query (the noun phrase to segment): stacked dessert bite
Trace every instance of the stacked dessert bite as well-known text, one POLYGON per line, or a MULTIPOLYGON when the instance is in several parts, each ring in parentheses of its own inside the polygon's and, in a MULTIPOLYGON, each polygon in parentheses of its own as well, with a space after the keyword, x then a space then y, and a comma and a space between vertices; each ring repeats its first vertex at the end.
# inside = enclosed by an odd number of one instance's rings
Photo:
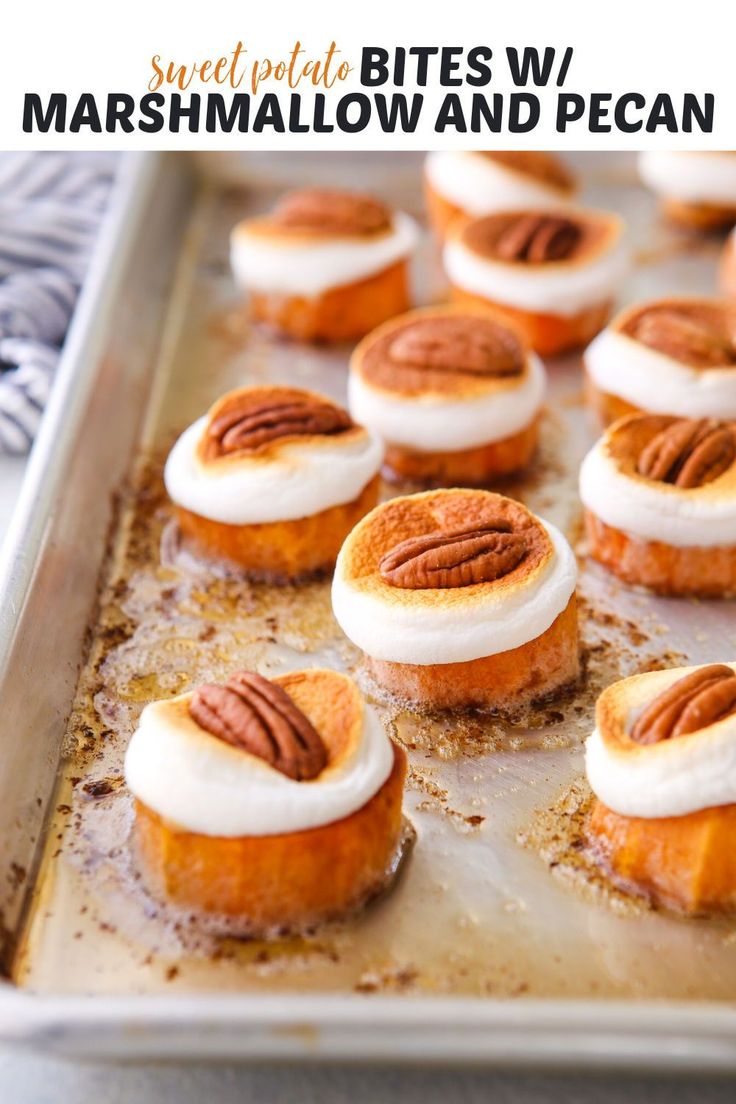
POLYGON ((736 305, 726 301, 689 297, 674 297, 635 305, 621 312, 585 351, 586 394, 589 404, 604 426, 629 413, 646 412, 684 416, 736 418, 736 305))
POLYGON ((252 319, 266 323, 282 334, 299 340, 336 342, 356 339, 411 304, 407 262, 416 245, 417 233, 415 222, 402 212, 394 212, 375 197, 339 191, 314 189, 292 192, 283 198, 269 215, 239 223, 232 232, 231 257, 235 280, 247 293, 252 319))
POLYGON ((355 523, 376 504, 383 448, 379 438, 354 423, 346 411, 323 395, 295 388, 266 386, 243 388, 226 394, 182 434, 168 457, 164 475, 167 491, 175 504, 180 529, 205 552, 238 565, 252 578, 283 582, 312 576, 332 569, 340 546, 355 523))
POLYGON ((389 740, 381 723, 350 678, 334 671, 312 669, 269 680, 252 671, 237 671, 222 685, 200 685, 193 692, 146 706, 128 749, 125 766, 127 783, 136 800, 136 845, 151 887, 179 905, 240 919, 250 935, 304 928, 349 914, 385 887, 395 871, 402 847, 402 794, 406 765, 405 752, 389 740))
POLYGON ((736 826, 736 664, 719 663, 691 668, 679 668, 630 677, 610 686, 599 698, 596 713, 597 726, 586 745, 586 770, 595 798, 588 829, 600 862, 625 887, 647 896, 654 902, 692 915, 736 910, 736 852, 733 843, 736 826))
POLYGON ((523 208, 454 223, 449 232, 442 257, 454 301, 466 306, 482 307, 523 334, 529 345, 543 355, 558 355, 589 341, 606 324, 628 265, 623 222, 617 215, 573 207, 560 213, 543 208, 523 208))
POLYGON ((723 598, 736 595, 736 423, 710 418, 680 418, 657 415, 632 415, 614 423, 586 457, 580 471, 580 495, 583 502, 591 556, 629 584, 644 586, 660 594, 723 598))
POLYGON ((525 346, 517 334, 479 310, 443 307, 415 311, 398 317, 378 328, 358 345, 351 358, 348 391, 352 416, 384 440, 386 448, 384 475, 391 481, 407 480, 434 486, 486 486, 497 478, 518 472, 529 464, 536 450, 545 386, 545 370, 539 358, 525 346))
POLYGON ((438 235, 443 236, 458 217, 476 218, 506 210, 565 207, 573 201, 577 188, 575 177, 560 158, 548 153, 535 151, 503 151, 463 152, 446 151, 428 154, 424 169, 425 196, 428 216, 431 226, 438 235))
POLYGON ((666 217, 688 229, 709 231, 733 225, 736 220, 736 151, 684 152, 658 151, 642 153, 639 164, 642 181, 659 196, 666 217))

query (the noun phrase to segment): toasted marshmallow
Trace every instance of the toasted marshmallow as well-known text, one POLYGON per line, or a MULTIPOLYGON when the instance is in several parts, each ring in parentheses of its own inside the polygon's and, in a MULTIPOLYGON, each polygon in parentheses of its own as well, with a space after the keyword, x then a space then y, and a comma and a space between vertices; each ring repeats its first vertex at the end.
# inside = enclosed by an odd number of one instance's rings
POLYGON ((557 159, 543 153, 502 155, 503 159, 491 153, 456 151, 431 152, 425 160, 425 173, 428 184, 441 197, 468 215, 480 216, 499 211, 526 208, 563 206, 569 203, 575 188, 574 181, 557 159))
POLYGON ((648 151, 639 155, 639 172, 644 183, 658 195, 688 203, 736 208, 736 152, 648 151))
POLYGON ((705 366, 685 362, 676 356, 638 340, 632 331, 633 322, 647 311, 671 305, 674 310, 696 308, 729 310, 715 301, 690 298, 673 299, 633 306, 620 313, 591 343, 584 354, 584 364, 591 380, 600 391, 619 397, 639 409, 656 413, 693 417, 736 418, 736 369, 735 365, 705 366))
POLYGON ((636 466, 639 445, 648 441, 671 420, 663 417, 634 415, 614 423, 587 454, 581 466, 579 480, 580 496, 584 506, 606 524, 641 540, 662 542, 675 547, 719 547, 736 545, 736 464, 732 464, 717 478, 700 486, 685 489, 663 481, 650 479, 638 473, 636 466))
POLYGON ((542 635, 567 606, 576 588, 577 564, 568 542, 556 527, 530 514, 521 504, 489 492, 455 489, 434 491, 393 499, 372 511, 355 527, 343 546, 337 561, 332 590, 333 613, 347 637, 370 657, 391 662, 420 665, 443 664, 468 661, 508 651, 542 635), (513 519, 529 535, 531 552, 513 571, 494 581, 441 589, 407 589, 390 585, 380 575, 379 562, 383 556, 405 538, 443 530, 448 532, 478 527, 499 514, 513 519))
POLYGON ((418 226, 411 217, 401 212, 395 212, 385 230, 365 236, 339 236, 327 234, 301 234, 295 231, 278 230, 258 221, 245 221, 236 226, 231 235, 231 263, 236 282, 242 289, 291 295, 313 299, 333 288, 349 285, 378 273, 411 256, 418 242, 418 226))
MULTIPOLYGON (((635 743, 629 736, 631 727, 645 707, 657 696, 698 667, 683 667, 633 676, 615 683, 604 691, 599 699, 596 712, 597 727, 586 742, 586 771, 592 790, 604 804, 620 815, 649 818, 681 816, 711 807, 736 803, 736 714, 689 734, 645 745, 635 743)), ((725 664, 735 670, 736 664, 725 664)))
MULTIPOLYGON (((455 227, 444 248, 443 263, 449 279, 456 287, 484 299, 528 311, 571 317, 589 308, 609 302, 615 297, 629 266, 629 251, 624 240, 624 223, 618 216, 577 208, 566 210, 563 215, 581 228, 583 245, 567 258, 536 263, 503 259, 491 249, 479 248, 473 241, 484 228, 477 221, 455 227)), ((559 216, 559 210, 518 210, 494 217, 501 219, 529 216, 559 216)))
POLYGON ((364 806, 378 791, 391 773, 394 758, 392 745, 376 713, 365 703, 351 679, 334 671, 299 672, 276 679, 321 734, 330 723, 330 711, 338 700, 342 728, 326 767, 311 781, 294 781, 259 757, 220 739, 201 727, 189 713, 190 692, 169 700, 153 702, 144 709, 125 756, 125 780, 134 796, 164 819, 185 830, 211 836, 265 836, 311 829, 345 817, 364 806))
POLYGON ((528 426, 541 410, 546 384, 545 370, 537 355, 524 349, 514 335, 486 317, 449 307, 413 311, 385 324, 362 341, 351 358, 348 392, 351 416, 389 443, 429 453, 462 451, 508 438, 528 426), (469 371, 452 362, 453 351, 462 358, 464 349, 458 346, 458 337, 475 324, 488 330, 487 345, 499 334, 501 355, 513 354, 517 361, 514 372, 498 374, 469 371), (458 331, 447 336, 445 347, 440 349, 441 334, 424 349, 418 348, 410 362, 397 359, 397 339, 428 324, 453 325, 458 331))
MULTIPOLYGON (((235 525, 258 524, 299 519, 354 500, 379 471, 383 460, 384 448, 378 437, 356 425, 336 436, 287 437, 255 452, 241 452, 213 462, 203 458, 201 446, 212 416, 212 412, 193 423, 176 442, 165 464, 164 479, 169 497, 180 507, 216 522, 235 525)), ((275 393, 305 396, 313 393, 289 389, 270 389, 275 393)))

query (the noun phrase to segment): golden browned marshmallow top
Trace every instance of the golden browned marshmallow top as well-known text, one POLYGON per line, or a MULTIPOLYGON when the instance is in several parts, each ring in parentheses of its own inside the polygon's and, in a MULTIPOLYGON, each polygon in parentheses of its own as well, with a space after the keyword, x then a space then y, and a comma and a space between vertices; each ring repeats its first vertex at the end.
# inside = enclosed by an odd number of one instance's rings
POLYGON ((678 680, 665 690, 661 691, 642 711, 631 726, 627 735, 635 744, 648 745, 698 732, 736 713, 736 675, 731 668, 723 664, 712 664, 697 669, 678 680))
POLYGON ((226 394, 179 436, 166 461, 164 479, 168 493, 176 506, 222 524, 243 525, 296 520, 355 499, 380 470, 384 449, 376 435, 354 423, 345 410, 324 395, 302 389, 272 385, 241 388, 226 394))
POLYGON ((624 679, 607 688, 598 700, 596 711, 597 728, 603 742, 611 751, 639 755, 644 748, 696 734, 733 716, 736 711, 736 673, 731 665, 711 664, 669 672, 656 672, 656 678, 645 675, 624 679))
POLYGON ((704 489, 710 495, 711 484, 713 493, 736 493, 736 424, 715 419, 684 419, 665 415, 642 414, 627 416, 609 427, 602 442, 606 452, 621 473, 632 479, 661 484, 663 490, 689 492, 704 489))
POLYGON ((733 662, 644 673, 620 680, 607 688, 599 698, 596 710, 596 729, 586 743, 586 770, 593 792, 606 805, 621 815, 649 818, 681 816, 706 808, 735 803, 736 794, 736 675, 733 662))
POLYGON ((128 748, 125 765, 126 782, 138 800, 165 819, 189 831, 224 837, 273 835, 309 829, 336 821, 364 806, 387 780, 394 762, 394 749, 377 715, 367 706, 357 686, 347 675, 331 670, 309 669, 266 679, 249 672, 240 672, 222 686, 208 686, 174 698, 151 703, 144 710, 128 748))
POLYGON ((618 218, 601 213, 577 209, 563 212, 523 211, 503 211, 467 222, 459 231, 459 239, 466 248, 480 258, 516 265, 579 264, 593 260, 616 240, 621 232, 618 218))
POLYGON ((390 500, 374 510, 355 527, 341 549, 333 581, 333 611, 346 636, 370 656, 398 663, 419 664, 462 662, 508 651, 540 636, 569 605, 574 593, 577 573, 574 555, 563 535, 552 525, 536 517, 519 503, 492 492, 449 488, 390 500))
POLYGON ((347 412, 324 396, 301 389, 274 386, 244 388, 229 392, 211 407, 198 448, 199 459, 206 464, 243 458, 266 457, 285 444, 298 438, 318 442, 320 438, 342 436, 351 432, 363 434, 363 430, 355 426, 347 412))
POLYGON ((518 383, 526 370, 527 352, 514 332, 484 315, 449 307, 412 312, 386 324, 365 339, 356 351, 352 366, 370 387, 404 396, 419 395, 425 393, 453 396, 488 392, 501 382, 518 383))
POLYGON ((408 592, 422 592, 421 605, 471 602, 473 593, 491 586, 511 589, 524 586, 527 580, 537 576, 554 554, 548 533, 536 517, 517 501, 487 491, 445 490, 394 499, 377 508, 360 523, 343 555, 343 574, 365 592, 374 592, 387 603, 408 601, 408 592))
MULTIPOLYGON (((271 214, 259 222, 265 232, 326 237, 347 237, 368 238, 388 232, 391 227, 391 212, 385 204, 373 196, 331 189, 305 189, 288 193, 278 201, 271 214)), ((251 230, 259 224, 250 223, 251 230)))
POLYGON ((565 164, 556 155, 543 151, 481 151, 480 155, 512 171, 536 180, 567 195, 572 195, 576 187, 575 178, 565 164))

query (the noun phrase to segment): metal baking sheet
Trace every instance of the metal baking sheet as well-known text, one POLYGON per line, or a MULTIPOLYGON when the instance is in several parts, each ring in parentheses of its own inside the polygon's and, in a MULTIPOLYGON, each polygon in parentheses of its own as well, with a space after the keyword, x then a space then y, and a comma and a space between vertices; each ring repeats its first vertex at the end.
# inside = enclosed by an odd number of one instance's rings
MULTIPOLYGON (((249 327, 226 263, 228 230, 239 217, 266 208, 281 187, 318 181, 370 188, 420 216, 420 162, 414 155, 273 156, 245 160, 246 184, 223 181, 242 166, 209 159, 204 177, 181 155, 128 157, 117 203, 70 341, 60 386, 40 442, 2 578, 0 832, 6 844, 1 927, 8 980, 0 992, 0 1034, 76 1053, 382 1058, 736 1068, 736 927, 727 921, 682 921, 608 889, 587 864, 580 843, 582 749, 598 691, 615 678, 647 667, 730 658, 736 646, 732 604, 668 601, 626 591, 584 560, 575 484, 578 462, 595 435, 582 406, 579 358, 549 363, 550 393, 539 460, 525 478, 499 486, 562 526, 581 552, 581 618, 586 675, 576 695, 510 720, 489 716, 426 718, 377 702, 389 730, 410 752, 410 773, 405 808, 417 831, 417 844, 392 892, 353 921, 269 943, 230 937, 145 895, 130 854, 131 801, 121 783, 123 751, 143 705, 247 663, 269 674, 322 663, 361 674, 357 655, 331 619, 328 583, 281 589, 253 585, 197 561, 179 541, 161 483, 161 464, 176 434, 229 386, 264 380, 305 385, 344 399, 348 348, 312 349, 273 340, 249 327)), ((622 300, 667 292, 712 292, 718 241, 686 238, 662 227, 626 156, 579 155, 587 202, 621 211, 630 223, 637 263, 622 300)), ((442 276, 429 238, 415 266, 419 301, 442 298, 442 276)))

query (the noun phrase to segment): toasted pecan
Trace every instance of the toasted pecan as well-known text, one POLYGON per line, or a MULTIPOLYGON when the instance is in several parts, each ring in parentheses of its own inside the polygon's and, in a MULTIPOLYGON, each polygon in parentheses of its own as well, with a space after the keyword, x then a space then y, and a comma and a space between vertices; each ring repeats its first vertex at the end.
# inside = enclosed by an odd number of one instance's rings
POLYGON ((399 330, 388 347, 389 360, 399 368, 419 368, 451 373, 466 373, 478 376, 501 377, 519 375, 523 367, 523 351, 520 341, 513 332, 490 319, 472 315, 446 315, 419 319, 399 330))
POLYGON ((288 193, 277 204, 273 213, 273 221, 279 226, 293 230, 335 235, 356 236, 369 235, 387 230, 390 225, 390 213, 386 205, 372 196, 329 189, 305 189, 288 193))
POLYGON ((580 229, 575 222, 563 216, 524 214, 513 221, 505 228, 496 241, 495 248, 496 254, 503 260, 538 264, 566 259, 572 254, 578 244, 581 234, 580 229))
POLYGON ((262 759, 290 778, 300 781, 316 777, 327 764, 327 751, 322 739, 309 720, 281 687, 254 672, 240 671, 233 675, 225 685, 206 684, 195 690, 189 708, 191 716, 201 727, 226 742, 262 759))
POLYGON ((202 444, 202 452, 204 460, 212 460, 230 454, 256 451, 277 440, 302 436, 336 435, 354 426, 347 412, 327 400, 306 393, 302 396, 292 393, 280 399, 277 393, 265 395, 247 390, 233 394, 211 419, 206 429, 202 444))
POLYGON ((630 737, 635 743, 647 745, 695 732, 729 716, 736 712, 736 675, 731 668, 723 664, 713 664, 698 669, 678 680, 665 691, 658 695, 642 712, 630 730, 630 737))
POLYGON ((380 575, 389 585, 409 589, 453 588, 494 581, 508 574, 521 562, 528 549, 523 535, 514 532, 500 522, 498 526, 455 532, 434 532, 402 541, 382 557, 379 566, 380 575))
POLYGON ((735 365, 736 361, 736 337, 733 326, 729 324, 727 312, 712 304, 672 302, 652 305, 635 315, 625 329, 639 342, 685 364, 698 368, 708 368, 735 365))
POLYGON ((711 418, 698 419, 678 419, 655 435, 642 450, 637 462, 638 473, 650 479, 669 483, 684 489, 696 488, 711 482, 726 471, 736 459, 736 437, 731 426, 711 418))

